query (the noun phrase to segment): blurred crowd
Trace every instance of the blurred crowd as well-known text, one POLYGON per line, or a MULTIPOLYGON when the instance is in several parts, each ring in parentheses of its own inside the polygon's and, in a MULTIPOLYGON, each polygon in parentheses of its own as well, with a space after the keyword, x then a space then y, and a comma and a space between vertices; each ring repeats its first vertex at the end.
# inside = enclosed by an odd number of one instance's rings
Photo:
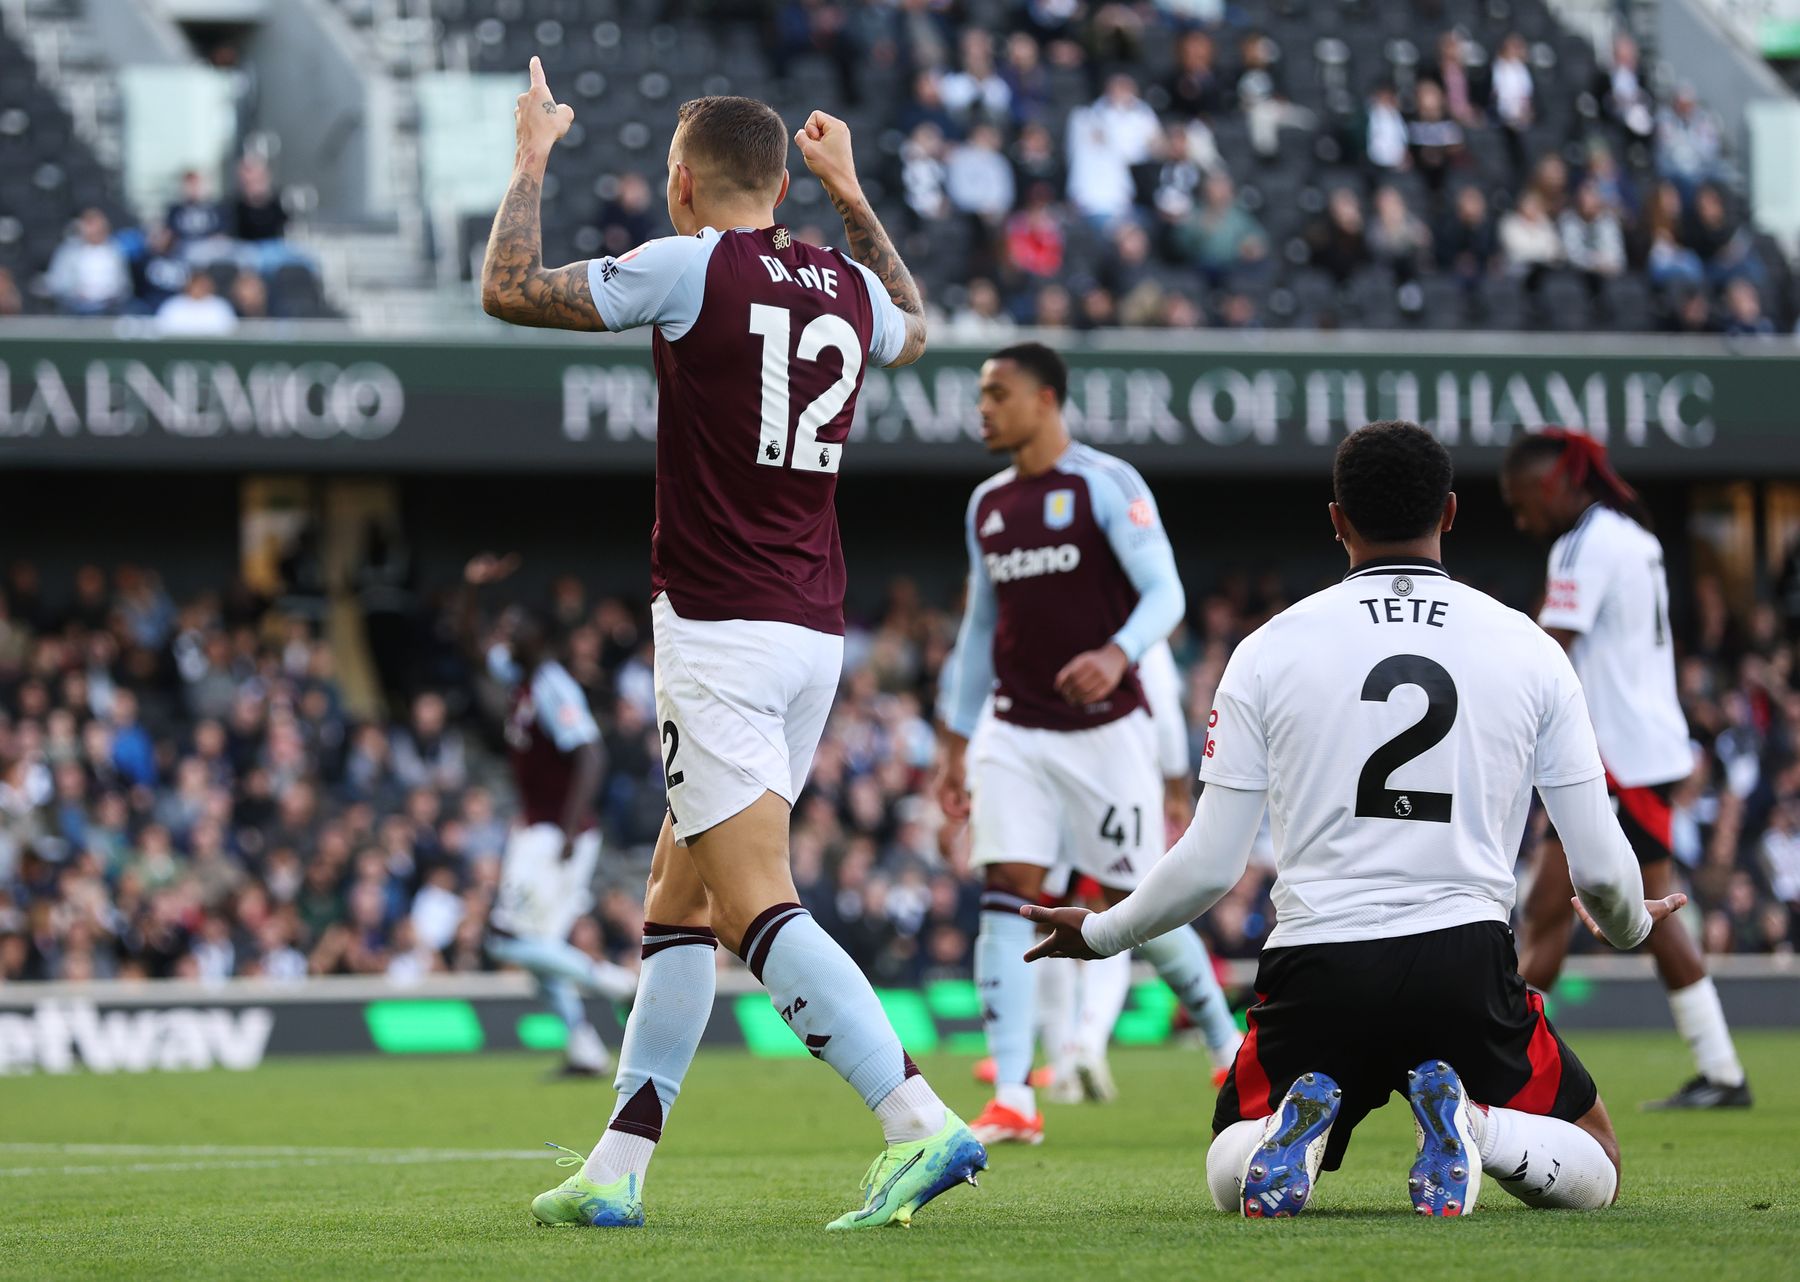
MULTIPOLYGON (((776 78, 801 59, 829 59, 847 103, 863 102, 857 70, 871 60, 900 67, 907 88, 888 118, 880 207, 905 236, 948 334, 985 342, 1020 324, 1056 328, 1440 324, 1503 328, 1544 325, 1760 336, 1793 331, 1800 302, 1781 251, 1747 223, 1721 124, 1685 85, 1661 82, 1629 36, 1619 35, 1590 80, 1567 72, 1515 30, 1484 49, 1461 28, 1427 29, 1389 44, 1383 78, 1365 96, 1347 44, 1332 37, 1285 50, 1241 8, 1211 0, 1141 3, 1020 0, 1001 26, 983 26, 949 0, 792 0, 766 9, 765 46, 776 78), (1086 98, 1070 106, 1069 83, 1086 83, 1086 98)), ((598 208, 589 238, 615 252, 661 230, 659 183, 628 176, 598 208)), ((827 224, 796 228, 802 239, 834 240, 827 224)))
MULTIPOLYGON (((84 566, 71 582, 41 583, 32 564, 14 562, 0 587, 0 980, 385 974, 404 982, 432 972, 486 969, 480 942, 514 803, 500 732, 504 703, 478 656, 508 615, 461 585, 420 599, 385 646, 403 657, 387 717, 348 711, 335 655, 307 617, 238 586, 176 602, 147 568, 84 566)), ((843 687, 793 824, 793 865, 802 900, 881 984, 969 973, 976 895, 966 872, 966 833, 946 827, 929 795, 934 683, 954 635, 956 615, 896 580, 881 613, 849 629, 843 687)), ((1777 598, 1739 620, 1713 578, 1695 584, 1680 681, 1696 744, 1696 771, 1677 796, 1677 850, 1700 910, 1692 916, 1709 952, 1790 952, 1800 936, 1800 560, 1790 557, 1777 598)), ((642 610, 613 599, 592 600, 576 578, 560 579, 536 611, 553 625, 565 665, 586 691, 602 727, 607 765, 599 802, 607 842, 597 909, 574 936, 590 952, 631 962, 640 936, 642 879, 663 811, 660 745, 654 726, 649 637, 642 610)), ((1192 597, 1192 620, 1175 639, 1196 742, 1230 647, 1288 600, 1278 575, 1234 575, 1192 597)), ((1271 926, 1267 843, 1242 882, 1201 925, 1221 956, 1253 957, 1271 926)))
POLYGON ((324 315, 317 272, 312 263, 286 240, 288 216, 265 159, 248 153, 236 163, 229 199, 217 199, 205 174, 190 170, 181 177, 179 192, 159 220, 117 227, 101 207, 82 209, 41 275, 25 288, 0 266, 0 317, 46 306, 57 314, 75 316, 135 316, 148 318, 158 332, 171 336, 208 337, 231 333, 243 319, 324 315))

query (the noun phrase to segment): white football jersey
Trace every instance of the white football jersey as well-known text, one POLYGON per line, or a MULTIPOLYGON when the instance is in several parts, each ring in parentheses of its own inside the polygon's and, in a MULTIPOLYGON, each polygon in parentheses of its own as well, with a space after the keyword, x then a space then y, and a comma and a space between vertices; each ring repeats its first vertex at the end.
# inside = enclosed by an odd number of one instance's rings
POLYGON ((1668 610, 1668 591, 1662 548, 1655 536, 1624 514, 1596 502, 1551 549, 1541 625, 1579 634, 1570 655, 1582 684, 1604 763, 1619 786, 1639 787, 1685 779, 1694 768, 1687 723, 1679 701, 1668 610))
POLYGON ((1514 864, 1528 814, 1531 787, 1569 785, 1597 778, 1604 772, 1575 673, 1561 647, 1528 617, 1449 577, 1441 566, 1422 560, 1364 562, 1341 583, 1291 606, 1238 645, 1216 694, 1199 776, 1206 783, 1268 792, 1277 874, 1272 894, 1278 919, 1267 946, 1391 937, 1510 917, 1515 894, 1514 864))

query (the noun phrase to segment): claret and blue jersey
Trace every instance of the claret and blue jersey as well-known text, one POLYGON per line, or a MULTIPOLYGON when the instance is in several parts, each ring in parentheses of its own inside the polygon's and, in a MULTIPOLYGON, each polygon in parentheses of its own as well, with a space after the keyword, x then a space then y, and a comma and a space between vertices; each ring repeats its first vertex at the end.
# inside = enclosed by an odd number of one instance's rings
POLYGON ((1179 623, 1186 605, 1173 554, 1150 489, 1132 466, 1083 444, 1073 443, 1046 473, 1027 477, 1010 468, 978 486, 967 508, 965 532, 970 559, 969 602, 940 700, 940 717, 955 733, 970 735, 991 692, 996 718, 1031 728, 1081 730, 1117 720, 1145 705, 1142 689, 1134 670, 1107 699, 1087 706, 1072 706, 1054 689, 1057 675, 1074 656, 1116 641, 1132 664, 1179 623))

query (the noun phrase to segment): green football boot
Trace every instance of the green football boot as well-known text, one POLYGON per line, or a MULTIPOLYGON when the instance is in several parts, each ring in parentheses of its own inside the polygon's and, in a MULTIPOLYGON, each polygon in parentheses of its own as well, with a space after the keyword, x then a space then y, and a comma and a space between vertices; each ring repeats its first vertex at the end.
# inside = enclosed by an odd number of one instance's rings
POLYGON ((891 1145, 870 1166, 863 1182, 864 1205, 828 1224, 828 1230, 862 1229, 896 1224, 909 1227, 914 1213, 925 1204, 960 1183, 977 1184, 977 1174, 987 1167, 987 1151, 958 1116, 948 1110, 944 1126, 937 1134, 927 1139, 891 1145))
MULTIPOLYGON (((590 1181, 578 1170, 558 1186, 537 1196, 530 1206, 538 1226, 641 1227, 645 1223, 639 1178, 631 1172, 610 1184, 602 1186, 590 1181)), ((556 1159, 558 1167, 582 1167, 587 1159, 582 1155, 559 1145, 548 1144, 567 1155, 556 1159)))

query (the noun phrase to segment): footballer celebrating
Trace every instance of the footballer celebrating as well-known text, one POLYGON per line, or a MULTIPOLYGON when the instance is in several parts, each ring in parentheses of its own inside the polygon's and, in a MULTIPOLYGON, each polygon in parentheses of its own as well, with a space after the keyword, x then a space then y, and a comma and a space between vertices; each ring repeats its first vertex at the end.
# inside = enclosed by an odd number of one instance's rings
MULTIPOLYGON (((936 792, 946 816, 970 821, 973 862, 985 875, 974 965, 990 1052, 996 1062, 995 1097, 972 1126, 983 1142, 1041 1143, 1044 1124, 1029 1079, 1037 1011, 1035 973, 1022 959, 1035 934, 1019 907, 1037 903, 1049 870, 1060 865, 1097 882, 1109 903, 1129 892, 1163 851, 1164 788, 1157 736, 1135 666, 1184 616, 1185 597, 1155 503, 1141 477, 1128 464, 1072 441, 1062 417, 1068 372, 1059 355, 1040 343, 998 350, 981 368, 980 398, 983 438, 990 451, 1011 453, 1013 465, 977 487, 966 510, 965 532, 970 564, 968 604, 939 699, 941 757, 936 792)), ((1238 1033, 1200 937, 1184 921, 1140 948, 1201 1026, 1215 1055, 1227 1063, 1237 1047, 1238 1033)))
POLYGON ((1200 772, 1204 790, 1189 830, 1128 898, 1103 913, 1030 907, 1025 914, 1055 929, 1030 955, 1106 956, 1152 938, 1209 907, 1242 876, 1266 806, 1273 811, 1276 923, 1260 959, 1249 1032, 1218 1098, 1206 1171, 1216 1206, 1254 1218, 1294 1215, 1306 1208, 1320 1170, 1338 1167, 1353 1127, 1396 1090, 1408 1095, 1419 1137, 1406 1188, 1420 1215, 1466 1215, 1475 1210, 1484 1173, 1529 1206, 1595 1210, 1612 1204, 1618 1189, 1618 1144, 1592 1078, 1547 1020, 1541 999, 1519 977, 1508 921, 1515 893, 1513 864, 1535 786, 1563 836, 1580 912, 1597 935, 1622 949, 1638 945, 1685 897, 1645 903, 1637 863, 1612 811, 1580 686, 1565 653, 1528 618, 1447 576, 1439 548, 1457 513, 1449 455, 1433 435, 1411 423, 1380 422, 1351 433, 1336 452, 1331 520, 1351 562, 1347 578, 1280 613, 1237 647, 1219 684, 1200 772))
MULTIPOLYGON (((1568 652, 1582 685, 1621 824, 1631 841, 1649 894, 1665 895, 1674 889, 1671 795, 1695 769, 1686 717, 1679 702, 1663 552, 1643 502, 1615 471, 1602 444, 1584 433, 1550 428, 1512 443, 1502 470, 1502 492, 1522 533, 1552 544, 1539 622, 1568 652)), ((1683 1109, 1750 1106, 1751 1096, 1717 992, 1694 939, 1677 921, 1654 929, 1648 941, 1678 1029, 1694 1057, 1698 1074, 1671 1095, 1646 1107, 1683 1109)), ((1566 957, 1571 927, 1569 878, 1561 841, 1551 832, 1538 853, 1522 920, 1521 970, 1527 982, 1546 992, 1555 983, 1566 957)))
POLYGON ((846 1080, 877 1117, 887 1145, 862 1182, 863 1205, 828 1226, 840 1230, 909 1222, 916 1209, 985 1168, 985 1149, 918 1074, 863 973, 799 903, 789 867, 789 814, 809 771, 838 683, 843 651, 845 573, 834 504, 836 478, 866 367, 913 362, 926 343, 921 295, 859 188, 846 124, 816 111, 792 138, 843 218, 851 255, 800 243, 774 216, 788 189, 788 132, 774 109, 748 98, 712 97, 683 104, 668 155, 667 208, 677 236, 650 242, 625 255, 544 268, 538 205, 549 152, 573 122, 573 110, 554 101, 535 57, 528 91, 518 98, 515 172, 491 234, 481 280, 487 311, 519 325, 617 331, 650 325, 659 397, 652 567, 655 687, 670 811, 652 858, 638 995, 620 1049, 616 1108, 594 1151, 558 1160, 581 1168, 531 1205, 540 1224, 641 1226, 644 1176, 715 1003, 714 951, 721 939, 741 957, 802 1043, 846 1080))

